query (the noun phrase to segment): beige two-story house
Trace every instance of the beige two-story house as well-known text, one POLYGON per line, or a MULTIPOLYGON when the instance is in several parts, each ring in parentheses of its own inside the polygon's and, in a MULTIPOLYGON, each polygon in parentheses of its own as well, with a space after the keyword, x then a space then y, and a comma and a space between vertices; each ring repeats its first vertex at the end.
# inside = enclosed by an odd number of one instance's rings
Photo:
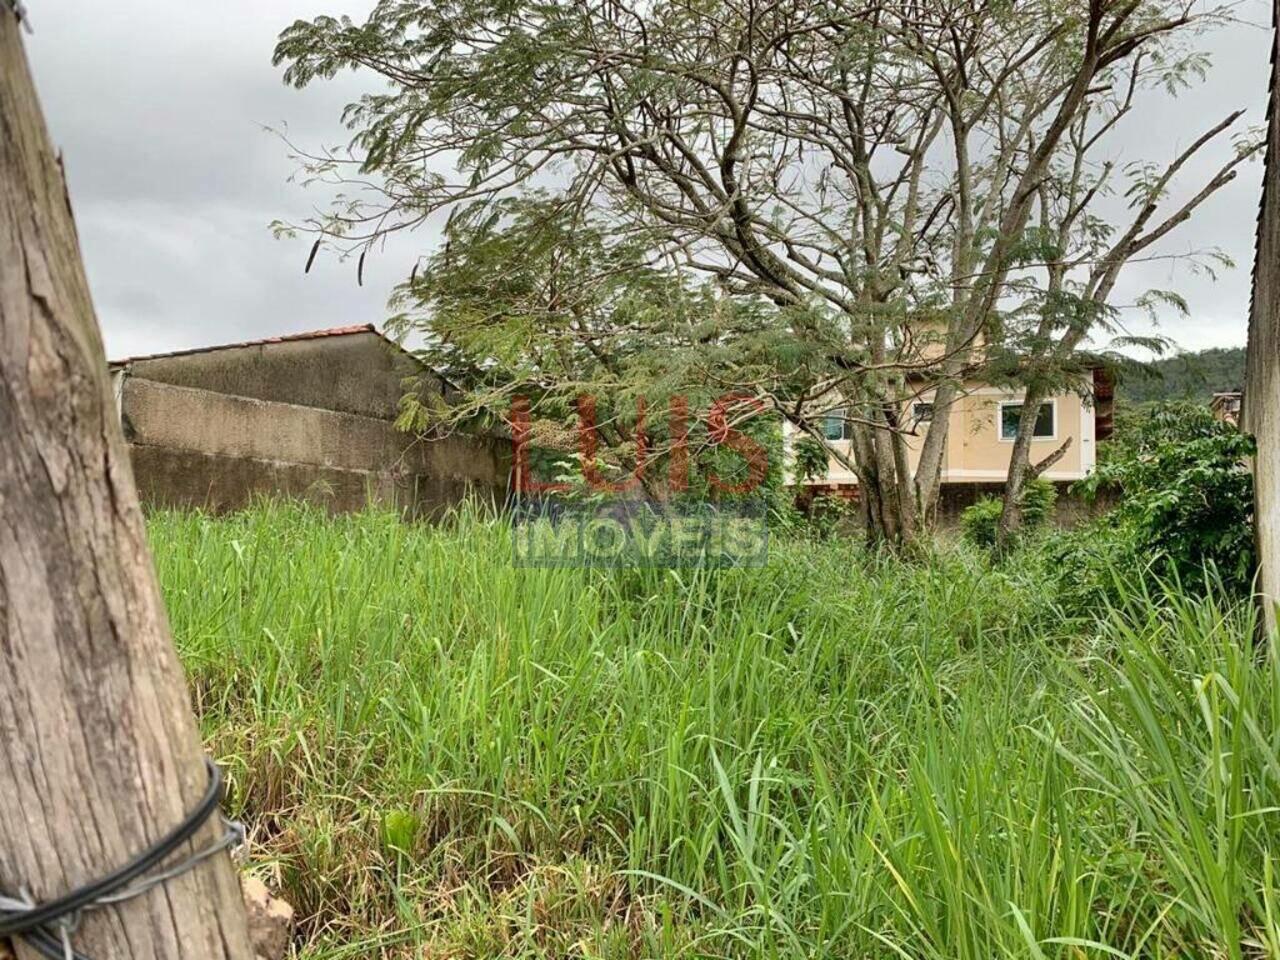
MULTIPOLYGON (((945 496, 947 485, 967 485, 971 490, 1005 482, 1022 406, 1021 391, 970 381, 949 411, 950 423, 941 476, 945 496)), ((1111 433, 1113 386, 1110 376, 1098 369, 1078 391, 1063 392, 1043 402, 1036 424, 1031 453, 1032 463, 1042 460, 1070 439, 1066 453, 1043 474, 1046 479, 1066 483, 1084 478, 1096 465, 1098 443, 1111 433)), ((823 418, 823 433, 833 452, 826 476, 797 481, 811 494, 826 493, 856 496, 857 476, 833 455, 836 451, 854 459, 848 424, 842 409, 831 410, 823 418)), ((917 464, 925 433, 934 414, 930 393, 923 393, 909 405, 907 446, 912 470, 917 464)), ((789 425, 785 428, 788 439, 794 439, 797 430, 789 425)))

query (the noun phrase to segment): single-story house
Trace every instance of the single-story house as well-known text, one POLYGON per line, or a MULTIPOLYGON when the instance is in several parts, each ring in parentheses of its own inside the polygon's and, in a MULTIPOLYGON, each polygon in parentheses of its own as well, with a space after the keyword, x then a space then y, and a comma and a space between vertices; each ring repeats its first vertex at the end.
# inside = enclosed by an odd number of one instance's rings
POLYGON ((357 510, 371 501, 397 506, 411 516, 431 516, 471 495, 500 503, 505 500, 511 462, 510 438, 456 431, 438 436, 412 436, 394 424, 409 383, 428 394, 443 395, 446 384, 408 352, 367 324, 123 359, 110 364, 112 382, 141 500, 160 506, 197 507, 220 511, 240 508, 259 495, 284 495, 308 499, 335 511, 357 510))

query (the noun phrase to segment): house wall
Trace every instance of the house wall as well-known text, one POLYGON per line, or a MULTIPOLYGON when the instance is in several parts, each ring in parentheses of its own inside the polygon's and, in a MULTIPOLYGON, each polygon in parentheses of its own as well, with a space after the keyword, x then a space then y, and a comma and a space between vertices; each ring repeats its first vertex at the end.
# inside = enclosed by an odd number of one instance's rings
POLYGON ((258 495, 287 495, 310 500, 335 511, 358 510, 371 501, 400 508, 411 516, 432 516, 470 496, 503 503, 510 467, 510 440, 462 433, 427 440, 398 431, 393 424, 404 378, 420 367, 374 333, 242 347, 139 361, 114 372, 114 384, 141 499, 156 505, 224 511, 243 507, 258 495))
MULTIPOLYGON (((1006 479, 1014 441, 1000 439, 998 411, 1000 403, 1020 403, 1023 393, 985 388, 976 388, 966 395, 952 414, 951 432, 948 441, 947 480, 985 481, 1006 479)), ((1034 463, 1051 454, 1069 437, 1072 442, 1066 453, 1044 476, 1051 480, 1073 480, 1082 478, 1096 463, 1092 409, 1086 407, 1078 395, 1073 393, 1055 396, 1048 401, 1055 406, 1055 433, 1053 437, 1032 440, 1030 459, 1034 463)))
MULTIPOLYGON (((1013 441, 999 438, 999 404, 1020 402, 1023 392, 987 387, 971 382, 964 394, 953 403, 942 477, 943 483, 972 483, 1001 482, 1005 479, 1012 453, 1013 441)), ((1093 408, 1073 392, 1050 398, 1055 407, 1055 436, 1051 438, 1032 440, 1031 461, 1036 462, 1051 454, 1068 436, 1073 441, 1064 456, 1044 475, 1046 479, 1057 481, 1078 480, 1091 471, 1096 461, 1096 443, 1093 408)), ((833 457, 830 462, 828 476, 817 484, 856 484, 856 476, 833 457)), ((918 463, 926 426, 922 424, 918 436, 908 438, 909 464, 914 471, 918 463)), ((833 441, 831 445, 847 455, 851 453, 850 441, 833 441)), ((932 394, 926 394, 919 399, 928 403, 932 394)))

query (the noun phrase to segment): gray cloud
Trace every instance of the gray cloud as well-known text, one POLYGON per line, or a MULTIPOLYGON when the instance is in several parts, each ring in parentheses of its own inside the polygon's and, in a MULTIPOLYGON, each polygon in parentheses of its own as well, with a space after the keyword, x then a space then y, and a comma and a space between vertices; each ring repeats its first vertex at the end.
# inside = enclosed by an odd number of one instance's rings
POLYGON ((29 4, 35 32, 26 43, 52 135, 63 152, 89 275, 109 354, 119 356, 384 319, 386 294, 405 265, 370 261, 362 289, 351 266, 320 260, 309 276, 303 274, 308 242, 274 240, 267 227, 273 219, 302 219, 323 198, 287 181, 296 168, 279 138, 262 128, 288 126, 290 135, 308 146, 342 140, 337 112, 360 88, 351 75, 303 92, 286 87, 269 61, 277 32, 294 19, 328 11, 364 16, 372 0, 287 0, 272 3, 166 4, 145 0, 118 0, 110 4, 69 0, 50 4, 29 4))
MULTIPOLYGON (((1153 259, 1129 265, 1116 292, 1117 303, 1133 303, 1146 289, 1173 289, 1187 300, 1191 315, 1185 318, 1166 310, 1155 327, 1136 310, 1125 311, 1127 321, 1134 332, 1164 334, 1186 349, 1245 344, 1250 284, 1262 165, 1260 159, 1241 168, 1236 179, 1208 200, 1192 218, 1149 251, 1153 259), (1218 248, 1235 262, 1235 269, 1217 271, 1217 280, 1195 270, 1185 254, 1218 248)), ((1247 110, 1239 125, 1259 126, 1264 122, 1269 71, 1270 5, 1262 0, 1246 0, 1233 11, 1240 21, 1207 37, 1203 46, 1212 61, 1205 81, 1176 97, 1147 96, 1134 121, 1125 128, 1115 159, 1121 164, 1138 159, 1165 163, 1236 108, 1247 110)), ((1170 205, 1190 197, 1231 154, 1231 143, 1224 139, 1183 170, 1170 205)))
MULTIPOLYGON (((309 243, 273 240, 266 226, 274 219, 301 219, 325 197, 287 182, 295 168, 282 141, 261 128, 287 124, 291 139, 306 148, 340 142, 339 109, 363 89, 361 78, 348 74, 300 92, 284 86, 269 59, 277 32, 295 18, 327 13, 364 17, 373 0, 226 0, 217 4, 179 4, 145 0, 30 2, 35 33, 27 44, 51 131, 64 156, 97 309, 112 357, 354 323, 382 321, 390 286, 405 274, 412 247, 427 248, 432 238, 425 234, 369 261, 361 289, 352 266, 321 259, 308 277, 302 274, 309 243)), ((1162 316, 1160 331, 1187 348, 1244 343, 1260 164, 1252 164, 1154 254, 1171 258, 1194 249, 1221 248, 1239 265, 1213 282, 1176 258, 1132 264, 1117 294, 1129 303, 1150 287, 1173 288, 1189 300, 1191 317, 1162 316)), ((1151 97, 1117 146, 1116 160, 1165 160, 1234 107, 1245 107, 1249 123, 1262 123, 1265 102, 1269 9, 1265 0, 1246 0, 1237 10, 1243 21, 1206 41, 1214 63, 1205 83, 1175 100, 1151 97)), ((1225 155, 1226 144, 1187 171, 1188 190, 1209 174, 1225 155)), ((1135 332, 1149 332, 1151 326, 1134 310, 1125 315, 1135 332)))

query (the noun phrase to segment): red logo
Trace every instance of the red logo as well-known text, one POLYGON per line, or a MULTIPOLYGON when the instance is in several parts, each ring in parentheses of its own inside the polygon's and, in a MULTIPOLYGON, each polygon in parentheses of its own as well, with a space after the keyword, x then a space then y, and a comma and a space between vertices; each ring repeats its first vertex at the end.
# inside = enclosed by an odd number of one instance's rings
MULTIPOLYGON (((740 394, 726 394, 713 403, 706 418, 708 444, 713 447, 727 449, 743 459, 746 467, 746 478, 736 483, 729 483, 713 472, 708 475, 709 485, 715 492, 736 495, 748 493, 760 486, 767 474, 768 456, 765 447, 736 427, 765 412, 764 404, 758 398, 740 394)), ((578 450, 587 487, 597 493, 626 494, 640 491, 651 453, 645 430, 647 408, 643 397, 637 405, 634 435, 636 447, 635 465, 630 475, 621 480, 607 480, 601 472, 597 457, 599 442, 596 399, 584 394, 577 399, 578 427, 578 450)), ((534 478, 529 463, 529 448, 531 441, 531 408, 527 397, 516 397, 512 403, 509 418, 514 448, 513 485, 517 493, 545 493, 568 492, 572 487, 570 483, 541 481, 534 478)), ((686 398, 677 396, 672 400, 669 412, 670 447, 667 453, 667 489, 673 493, 687 492, 689 485, 689 407, 686 398)))

